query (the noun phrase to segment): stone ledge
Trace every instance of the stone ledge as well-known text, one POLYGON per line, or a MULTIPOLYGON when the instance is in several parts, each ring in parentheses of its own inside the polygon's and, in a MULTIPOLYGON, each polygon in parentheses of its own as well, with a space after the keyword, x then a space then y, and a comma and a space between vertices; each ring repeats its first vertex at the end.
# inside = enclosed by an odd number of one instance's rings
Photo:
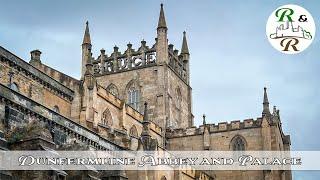
POLYGON ((204 128, 206 125, 209 129, 209 133, 216 133, 230 131, 253 128, 257 128, 261 127, 261 118, 256 118, 258 119, 246 119, 242 122, 239 120, 231 121, 230 123, 226 122, 221 122, 217 124, 219 125, 213 124, 200 125, 197 129, 197 127, 192 127, 184 129, 183 128, 167 130, 166 136, 169 138, 182 137, 192 136, 197 135, 202 135, 204 132, 204 128))
POLYGON ((67 96, 71 100, 72 100, 74 95, 74 91, 70 89, 54 79, 49 76, 31 65, 15 55, 1 46, 0 47, 0 55, 2 60, 6 60, 14 66, 17 66, 20 70, 22 69, 28 73, 31 77, 45 86, 49 87, 67 96))

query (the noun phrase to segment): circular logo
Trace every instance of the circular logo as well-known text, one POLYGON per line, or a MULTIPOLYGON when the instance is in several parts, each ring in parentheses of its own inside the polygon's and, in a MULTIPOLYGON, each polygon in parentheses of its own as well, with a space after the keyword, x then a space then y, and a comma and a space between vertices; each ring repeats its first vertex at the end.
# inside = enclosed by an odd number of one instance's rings
POLYGON ((305 9, 297 5, 290 4, 279 7, 269 16, 266 27, 266 34, 271 45, 276 49, 283 53, 288 54, 296 54, 301 52, 307 48, 312 42, 314 38, 315 34, 315 29, 316 31, 314 20, 309 12, 305 9))

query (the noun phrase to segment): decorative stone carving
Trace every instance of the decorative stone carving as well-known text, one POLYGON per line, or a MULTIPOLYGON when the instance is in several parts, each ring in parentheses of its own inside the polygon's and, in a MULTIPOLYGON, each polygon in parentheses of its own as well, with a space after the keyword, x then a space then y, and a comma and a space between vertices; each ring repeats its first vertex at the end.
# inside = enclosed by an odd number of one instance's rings
POLYGON ((114 84, 110 84, 107 88, 108 93, 109 92, 116 97, 119 97, 119 93, 118 89, 114 84))
POLYGON ((122 53, 118 51, 120 49, 116 46, 115 45, 114 50, 110 57, 100 55, 98 59, 97 60, 93 62, 94 66, 94 72, 96 75, 111 74, 117 72, 125 71, 135 69, 141 68, 149 66, 155 65, 156 61, 156 52, 155 48, 150 48, 146 45, 146 41, 142 40, 144 41, 141 41, 141 45, 138 50, 139 51, 135 51, 132 47, 132 44, 129 43, 127 46, 127 50, 122 54, 122 53))
POLYGON ((101 121, 103 125, 106 125, 111 127, 113 123, 112 116, 109 110, 110 109, 105 109, 105 111, 103 112, 101 121))

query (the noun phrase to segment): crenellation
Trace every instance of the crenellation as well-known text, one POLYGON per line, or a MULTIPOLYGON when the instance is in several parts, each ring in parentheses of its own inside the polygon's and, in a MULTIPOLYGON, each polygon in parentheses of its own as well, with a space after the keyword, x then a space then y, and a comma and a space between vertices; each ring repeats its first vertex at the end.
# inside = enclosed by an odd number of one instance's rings
POLYGON ((209 128, 209 132, 212 133, 216 133, 230 131, 234 131, 249 128, 253 128, 260 127, 260 118, 255 119, 257 120, 251 119, 246 119, 242 121, 238 120, 235 120, 228 123, 229 122, 221 122, 216 125, 217 124, 210 124, 200 125, 199 127, 181 128, 173 129, 169 131, 167 129, 167 133, 168 137, 178 137, 187 136, 200 135, 204 133, 204 128, 207 127, 209 128))
POLYGON ((231 121, 231 129, 240 129, 240 120, 235 120, 237 121, 231 121))
POLYGON ((100 55, 97 59, 93 61, 95 75, 98 76, 115 73, 127 71, 152 66, 156 64, 156 50, 154 47, 150 48, 146 45, 146 41, 142 40, 141 43, 140 47, 136 50, 132 48, 132 44, 131 43, 127 44, 127 48, 122 54, 119 50, 119 47, 115 46, 110 56, 104 55, 105 56, 100 55), (103 61, 101 61, 101 57, 103 57, 103 61))
POLYGON ((252 127, 254 124, 254 120, 252 119, 245 119, 243 122, 245 128, 252 127))
POLYGON ((219 129, 218 125, 214 124, 208 124, 209 128, 209 132, 215 132, 219 131, 219 129))
POLYGON ((218 130, 221 131, 226 131, 228 126, 228 123, 226 122, 222 122, 218 123, 218 130))
POLYGON ((195 127, 189 127, 191 128, 187 128, 185 134, 187 135, 191 135, 196 133, 197 128, 195 127))
POLYGON ((174 49, 174 45, 173 44, 169 44, 168 47, 169 52, 172 53, 173 53, 174 49))
POLYGON ((179 52, 178 48, 177 50, 176 48, 173 52, 173 55, 176 57, 174 58, 178 58, 179 52))

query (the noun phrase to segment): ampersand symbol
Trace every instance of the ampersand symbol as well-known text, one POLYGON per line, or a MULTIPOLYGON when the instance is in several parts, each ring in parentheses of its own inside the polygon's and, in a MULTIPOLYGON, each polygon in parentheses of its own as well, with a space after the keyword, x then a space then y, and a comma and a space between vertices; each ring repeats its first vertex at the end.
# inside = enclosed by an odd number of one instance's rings
POLYGON ((298 20, 300 22, 307 22, 307 18, 306 15, 300 15, 300 16, 298 20))

